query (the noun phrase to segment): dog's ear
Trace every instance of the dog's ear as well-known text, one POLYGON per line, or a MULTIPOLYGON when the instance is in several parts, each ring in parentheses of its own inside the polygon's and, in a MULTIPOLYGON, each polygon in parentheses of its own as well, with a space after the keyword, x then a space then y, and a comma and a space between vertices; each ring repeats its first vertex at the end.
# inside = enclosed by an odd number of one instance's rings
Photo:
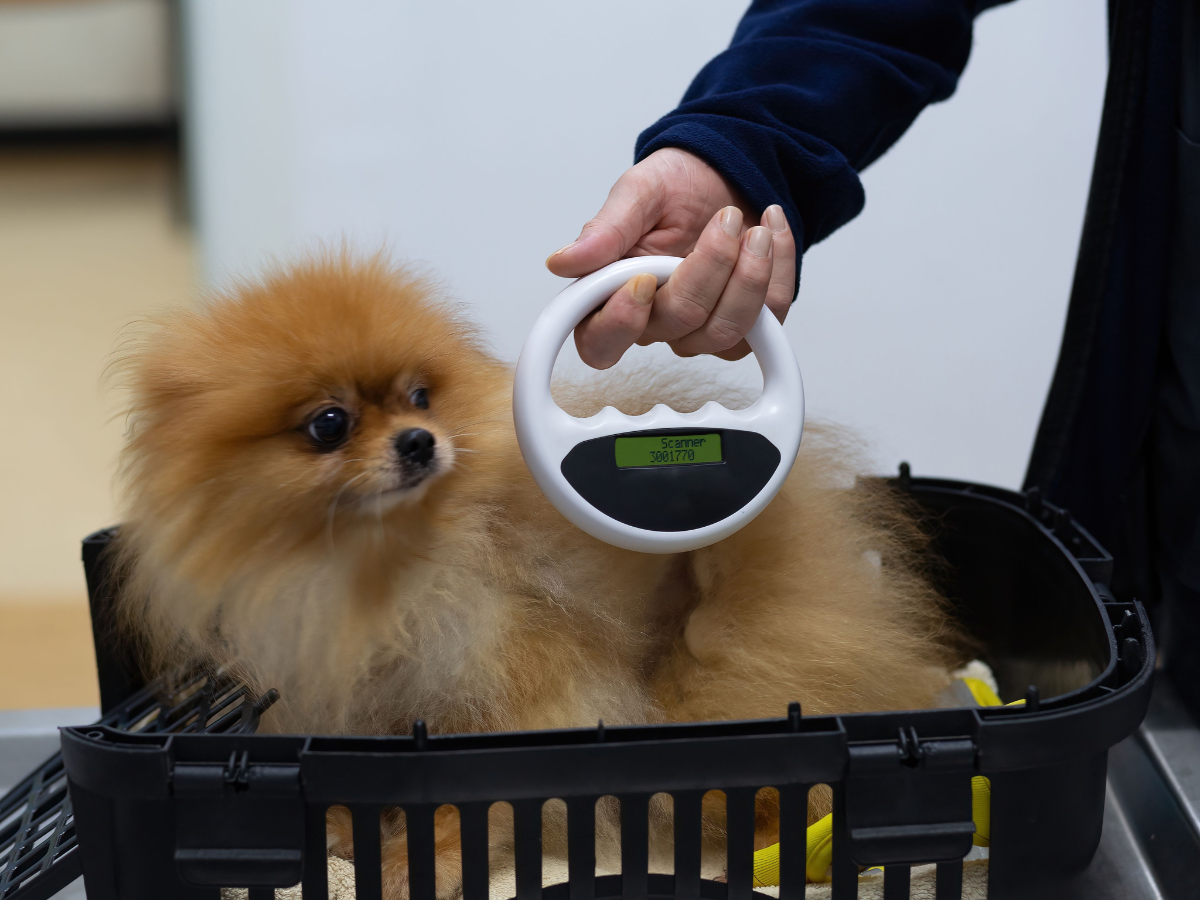
POLYGON ((200 319, 191 312, 177 311, 160 317, 132 322, 123 329, 120 341, 105 370, 104 382, 126 390, 131 394, 131 412, 145 412, 165 406, 183 403, 211 388, 213 384, 213 359, 207 354, 196 352, 204 343, 196 339, 200 319))
POLYGON ((173 359, 164 355, 150 354, 142 359, 136 369, 135 391, 146 405, 160 406, 184 403, 205 392, 211 385, 211 380, 206 372, 185 360, 173 359))

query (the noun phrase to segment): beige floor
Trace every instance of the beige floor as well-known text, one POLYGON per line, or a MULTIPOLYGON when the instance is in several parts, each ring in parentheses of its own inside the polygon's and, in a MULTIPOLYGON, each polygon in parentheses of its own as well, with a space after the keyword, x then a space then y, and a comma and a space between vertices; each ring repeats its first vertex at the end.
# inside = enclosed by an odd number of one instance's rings
POLYGON ((96 690, 79 548, 82 536, 115 520, 112 480, 123 429, 118 390, 100 384, 104 368, 125 324, 164 306, 185 302, 193 290, 194 268, 190 236, 178 221, 170 158, 153 151, 0 154, 0 378, 5 394, 3 448, 0 452, 0 495, 5 503, 0 523, 0 709, 95 704, 96 690))

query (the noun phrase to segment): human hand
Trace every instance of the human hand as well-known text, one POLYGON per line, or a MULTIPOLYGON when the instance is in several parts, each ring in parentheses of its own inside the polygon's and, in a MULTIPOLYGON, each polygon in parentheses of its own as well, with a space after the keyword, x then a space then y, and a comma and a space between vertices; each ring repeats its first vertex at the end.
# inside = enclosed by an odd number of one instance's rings
POLYGON ((547 259, 547 267, 560 277, 578 277, 624 257, 647 255, 687 256, 668 281, 658 290, 653 275, 636 275, 575 329, 575 340, 582 360, 599 370, 613 366, 631 345, 665 341, 681 357, 709 353, 735 360, 750 351, 743 337, 754 324, 764 303, 783 321, 793 297, 796 267, 796 245, 780 206, 768 207, 760 225, 745 213, 746 204, 718 172, 687 151, 671 148, 657 151, 621 175, 599 213, 584 226, 579 238, 547 259))

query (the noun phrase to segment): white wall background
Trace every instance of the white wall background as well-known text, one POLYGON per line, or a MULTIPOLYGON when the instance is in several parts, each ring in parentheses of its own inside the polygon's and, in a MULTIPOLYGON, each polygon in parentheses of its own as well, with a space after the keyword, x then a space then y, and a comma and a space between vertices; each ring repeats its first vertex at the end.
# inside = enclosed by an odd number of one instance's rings
MULTIPOLYGON (((542 258, 574 237, 629 162, 636 133, 674 105, 699 66, 725 46, 743 9, 743 0, 614 0, 573 4, 540 0, 503 4, 372 0, 185 0, 193 172, 205 273, 215 282, 324 241, 388 248, 398 257, 425 263, 473 307, 502 355, 514 359, 535 315, 562 283, 543 269, 542 258)), ((873 465, 882 472, 907 457, 917 472, 1019 486, 1057 351, 1090 172, 1106 69, 1104 0, 1022 0, 979 19, 973 57, 954 99, 925 112, 902 142, 865 174, 868 207, 860 218, 807 255, 799 301, 787 324, 806 378, 810 414, 849 423, 867 439, 873 465)), ((742 383, 755 379, 753 363, 687 362, 742 383)), ((569 348, 562 366, 581 366, 569 348)))

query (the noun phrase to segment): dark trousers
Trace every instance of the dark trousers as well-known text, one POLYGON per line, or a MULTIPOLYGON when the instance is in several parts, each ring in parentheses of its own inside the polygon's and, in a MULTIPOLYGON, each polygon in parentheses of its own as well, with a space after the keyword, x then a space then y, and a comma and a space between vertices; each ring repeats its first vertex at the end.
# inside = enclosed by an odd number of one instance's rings
POLYGON ((1159 638, 1166 667, 1193 712, 1200 716, 1200 0, 1185 0, 1182 7, 1183 45, 1177 154, 1177 195, 1170 281, 1160 364, 1160 387, 1152 426, 1150 468, 1152 491, 1154 556, 1162 602, 1159 618, 1159 638))

